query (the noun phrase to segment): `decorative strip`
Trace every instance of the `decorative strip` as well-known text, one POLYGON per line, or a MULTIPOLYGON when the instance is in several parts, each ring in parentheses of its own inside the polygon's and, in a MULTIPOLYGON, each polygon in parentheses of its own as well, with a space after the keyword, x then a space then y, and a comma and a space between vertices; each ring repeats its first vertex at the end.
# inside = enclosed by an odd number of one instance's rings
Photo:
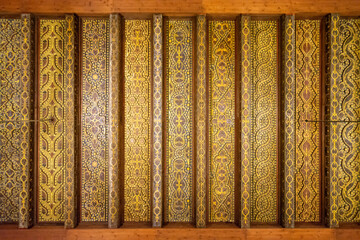
POLYGON ((241 16, 241 55, 241 128, 241 201, 241 228, 250 228, 251 214, 250 208, 251 198, 251 51, 250 47, 251 43, 250 32, 250 24, 251 16, 241 16))
POLYGON ((77 80, 75 72, 76 61, 77 57, 75 53, 77 49, 75 49, 75 42, 77 39, 75 26, 77 25, 77 20, 74 15, 66 15, 65 20, 65 58, 64 81, 65 85, 64 89, 65 105, 65 222, 64 224, 65 228, 73 228, 77 225, 76 206, 76 181, 77 175, 75 157, 75 150, 77 145, 75 143, 75 117, 76 113, 75 102, 75 88, 77 80))
POLYGON ((277 161, 278 151, 277 140, 278 136, 277 131, 277 102, 277 36, 277 21, 252 21, 250 26, 251 30, 251 63, 252 79, 251 84, 252 90, 251 109, 252 117, 251 121, 252 127, 252 136, 251 189, 251 216, 252 222, 262 222, 273 223, 277 221, 277 161))
POLYGON ((120 97, 119 93, 120 89, 120 47, 121 40, 120 39, 120 32, 121 28, 120 23, 121 18, 119 14, 110 14, 110 52, 109 87, 109 107, 110 105, 109 114, 109 154, 109 209, 108 224, 109 228, 117 228, 121 225, 120 218, 121 212, 120 205, 120 178, 121 172, 119 172, 120 160, 120 97))
POLYGON ((108 112, 109 106, 109 65, 108 61, 109 57, 109 19, 103 19, 86 18, 82 20, 82 100, 81 117, 82 121, 81 144, 81 220, 85 222, 88 221, 107 221, 108 215, 108 173, 109 151, 108 139, 109 133, 109 116, 108 112))
MULTIPOLYGON (((338 123, 337 135, 341 137, 338 139, 339 143, 338 161, 339 161, 339 212, 339 222, 359 222, 360 220, 360 155, 360 123, 338 123)), ((359 52, 360 46, 360 19, 342 19, 340 22, 340 54, 339 58, 340 64, 340 72, 341 78, 339 84, 339 90, 336 97, 339 103, 337 110, 338 112, 338 120, 347 121, 360 121, 360 80, 359 76, 360 70, 360 56, 359 52)))
POLYGON ((210 141, 210 174, 210 191, 209 222, 234 222, 234 166, 235 140, 234 138, 235 128, 234 124, 235 120, 235 21, 210 21, 209 30, 209 45, 210 89, 210 110, 209 115, 210 129, 209 133, 210 141))
POLYGON ((296 176, 296 222, 319 222, 320 220, 320 162, 320 151, 319 147, 320 141, 320 136, 319 132, 320 124, 315 122, 305 122, 305 120, 320 120, 320 62, 319 57, 320 41, 319 37, 320 33, 320 20, 297 20, 296 23, 296 176))
MULTIPOLYGON (((21 88, 21 48, 21 19, 10 19, 2 18, 0 21, 0 40, 1 44, 0 53, 0 74, 1 78, 0 93, 0 121, 14 121, 22 119, 21 112, 21 102, 20 98, 21 88)), ((21 123, 15 122, 10 122, 6 123, 0 123, 0 140, 1 138, 0 152, 0 222, 14 222, 18 221, 19 207, 19 193, 21 189, 19 184, 20 170, 21 168, 19 159, 21 135, 21 123)))
POLYGON ((151 63, 150 65, 151 49, 150 40, 151 32, 150 27, 152 23, 148 20, 126 20, 125 23, 125 221, 150 221, 150 151, 150 147, 151 91, 151 63))
POLYGON ((63 222, 65 217, 64 213, 65 195, 65 178, 64 174, 65 168, 65 151, 64 147, 65 141, 65 92, 65 75, 64 71, 65 45, 65 20, 59 19, 40 19, 40 41, 39 96, 39 119, 48 120, 39 122, 40 135, 39 140, 39 199, 38 210, 39 222, 63 222))
POLYGON ((283 147, 284 151, 283 160, 283 177, 282 181, 283 195, 281 198, 283 202, 282 217, 281 221, 284 227, 289 228, 293 228, 295 224, 295 181, 294 177, 295 173, 295 156, 296 152, 295 141, 295 84, 295 28, 295 15, 285 15, 282 19, 283 28, 282 26, 283 33, 282 38, 283 43, 282 62, 282 78, 284 89, 284 143, 283 147))
POLYGON ((206 15, 197 16, 197 45, 196 52, 197 60, 196 64, 197 69, 196 82, 197 95, 196 126, 196 165, 197 163, 196 170, 196 227, 201 228, 206 227, 207 203, 207 189, 206 185, 207 179, 207 171, 206 173, 207 165, 207 120, 206 122, 207 114, 207 100, 206 59, 207 59, 206 52, 206 15))
POLYGON ((192 173, 193 151, 192 146, 193 134, 192 129, 193 125, 192 88, 193 84, 192 73, 192 21, 173 20, 169 20, 166 27, 167 45, 167 77, 166 81, 167 89, 167 124, 166 139, 167 145, 166 166, 166 204, 167 206, 165 220, 167 222, 188 222, 192 221, 192 173))
MULTIPOLYGON (((339 120, 338 113, 339 101, 337 97, 339 89, 340 76, 339 67, 340 48, 339 15, 337 14, 329 14, 326 19, 326 51, 326 92, 327 104, 325 113, 327 120, 335 121, 339 120)), ((338 185, 339 177, 338 179, 339 160, 338 162, 339 138, 339 124, 335 122, 326 124, 326 130, 325 128, 327 146, 325 148, 327 151, 325 155, 326 167, 326 194, 325 199, 326 223, 332 228, 339 226, 338 207, 339 186, 338 185)))
POLYGON ((153 87, 153 135, 152 139, 153 145, 153 181, 152 194, 153 202, 152 223, 153 227, 162 227, 162 216, 163 212, 162 207, 163 202, 162 199, 162 154, 163 150, 162 143, 162 106, 163 102, 162 98, 163 88, 163 77, 162 73, 163 69, 163 51, 162 44, 163 46, 162 37, 163 33, 162 28, 163 19, 161 14, 153 16, 153 77, 154 84, 153 87))
MULTIPOLYGON (((33 160, 32 148, 33 130, 29 122, 25 122, 21 124, 20 136, 21 135, 19 163, 20 163, 20 177, 19 210, 18 220, 19 228, 27 228, 32 226, 34 221, 33 215, 34 211, 33 207, 34 203, 33 194, 34 183, 33 178, 33 160)), ((35 40, 34 27, 34 18, 29 14, 21 14, 21 44, 20 49, 22 56, 21 63, 21 76, 20 87, 22 91, 20 95, 21 119, 33 119, 33 112, 32 108, 33 102, 34 68, 34 44, 35 40)))

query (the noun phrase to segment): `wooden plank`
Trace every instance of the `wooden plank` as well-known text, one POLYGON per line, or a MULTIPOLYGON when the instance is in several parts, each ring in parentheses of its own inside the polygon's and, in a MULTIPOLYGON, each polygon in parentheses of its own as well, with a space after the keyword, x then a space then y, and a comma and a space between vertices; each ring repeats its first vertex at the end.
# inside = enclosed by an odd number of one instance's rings
POLYGON ((120 218, 121 214, 120 203, 120 179, 121 175, 120 166, 120 135, 120 123, 120 101, 121 97, 120 84, 121 79, 120 76, 120 42, 121 44, 120 35, 120 20, 121 18, 119 14, 110 14, 110 48, 109 79, 109 107, 110 105, 109 114, 109 150, 109 201, 108 224, 109 228, 115 228, 119 227, 121 223, 120 218))
POLYGON ((151 239, 162 240, 169 239, 173 240, 180 239, 230 239, 253 240, 291 239, 292 240, 326 240, 349 239, 360 239, 360 229, 338 229, 316 228, 289 229, 279 228, 258 228, 252 229, 230 228, 210 228, 206 229, 190 228, 164 228, 160 229, 156 228, 143 228, 97 229, 63 229, 60 227, 35 227, 35 228, 23 230, 13 229, 0 229, 0 234, 3 240, 21 240, 26 239, 30 240, 35 239, 39 240, 44 239, 74 240, 89 239, 125 239, 140 240, 151 239))
POLYGON ((295 89, 295 17, 292 15, 285 15, 282 19, 282 28, 283 32, 282 39, 282 81, 284 92, 284 102, 283 124, 282 128, 284 132, 283 136, 284 138, 282 147, 284 151, 282 165, 282 179, 280 188, 282 189, 282 195, 281 199, 282 205, 282 214, 281 221, 283 226, 289 228, 293 228, 295 219, 295 189, 294 185, 295 179, 294 175, 295 165, 295 89))
POLYGON ((163 191, 162 184, 163 178, 162 174, 163 146, 162 132, 163 128, 162 122, 163 94, 163 38, 162 40, 163 32, 163 19, 161 14, 157 14, 153 16, 153 79, 154 83, 153 90, 153 135, 152 142, 153 174, 152 199, 153 203, 152 208, 152 227, 161 227, 163 219, 163 191))
POLYGON ((57 13, 74 12, 84 14, 102 14, 115 12, 128 13, 149 13, 153 12, 173 14, 176 13, 195 13, 199 14, 203 13, 216 14, 238 14, 242 13, 253 14, 282 14, 311 13, 319 15, 325 15, 332 12, 337 12, 344 15, 358 15, 360 12, 360 1, 352 0, 345 0, 341 1, 335 0, 320 0, 316 1, 308 0, 181 0, 147 0, 149 1, 135 0, 131 1, 125 0, 77 0, 79 1, 65 0, 61 1, 55 0, 14 0, 12 1, 0 0, 0 11, 14 13, 28 12, 41 13, 57 13))

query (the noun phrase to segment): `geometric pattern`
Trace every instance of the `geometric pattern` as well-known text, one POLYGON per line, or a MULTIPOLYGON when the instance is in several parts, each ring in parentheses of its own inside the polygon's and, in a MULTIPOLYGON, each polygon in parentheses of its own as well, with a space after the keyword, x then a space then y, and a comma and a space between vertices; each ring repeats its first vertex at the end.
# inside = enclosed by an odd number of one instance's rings
POLYGON ((163 220, 163 202, 162 198, 163 192, 162 170, 163 143, 162 134, 163 130, 162 119, 163 100, 162 96, 163 90, 163 24, 163 18, 161 14, 154 14, 153 17, 153 91, 153 125, 152 148, 153 152, 152 157, 153 164, 152 177, 152 227, 161 227, 163 220))
MULTIPOLYGON (((21 136, 19 162, 21 168, 19 182, 20 180, 21 187, 19 195, 19 207, 18 228, 27 228, 32 226, 34 222, 34 196, 33 192, 34 188, 34 179, 33 174, 34 170, 33 151, 32 147, 33 145, 33 124, 28 122, 23 122, 21 125, 21 136)), ((34 92, 34 70, 35 66, 34 61, 34 45, 35 41, 34 18, 31 14, 22 14, 21 17, 21 74, 21 92, 20 96, 21 114, 21 118, 25 120, 34 118, 33 104, 34 92)))
MULTIPOLYGON (((360 19, 340 19, 340 58, 339 56, 341 78, 338 84, 339 90, 336 96, 338 100, 338 109, 337 107, 338 120, 345 121, 360 121, 360 115, 360 60, 360 34, 360 19)), ((351 123, 338 123, 339 149, 338 155, 339 167, 339 208, 339 222, 360 222, 360 123, 353 122, 351 123)))
MULTIPOLYGON (((22 119, 20 101, 21 87, 20 83, 21 71, 21 53, 20 49, 21 33, 21 19, 0 19, 0 82, 1 86, 0 91, 0 121, 10 121, 22 119)), ((20 180, 20 160, 20 134, 21 123, 17 122, 10 122, 6 123, 0 123, 0 212, 0 222, 14 222, 18 221, 19 206, 20 180)))
MULTIPOLYGON (((338 14, 330 14, 326 17, 325 26, 325 48, 327 49, 326 54, 326 75, 325 92, 326 96, 325 119, 332 121, 338 121, 339 119, 338 112, 339 114, 339 100, 338 96, 340 79, 341 79, 339 62, 340 48, 340 35, 339 31, 340 19, 338 14)), ((338 172, 339 168, 339 160, 338 156, 340 148, 339 143, 339 129, 340 125, 336 122, 325 123, 325 173, 325 223, 331 228, 339 227, 339 213, 338 209, 339 189, 339 176, 338 172)))
POLYGON ((241 148, 241 211, 241 228, 250 228, 251 215, 250 207, 251 199, 251 182, 250 178, 251 174, 251 107, 251 60, 250 62, 251 56, 250 44, 251 40, 250 29, 250 25, 251 17, 242 15, 241 18, 241 27, 240 31, 241 45, 241 84, 241 148))
POLYGON ((167 87, 166 91, 167 95, 167 116, 166 147, 167 151, 166 160, 166 209, 165 222, 188 222, 192 221, 192 173, 193 169, 192 165, 193 159, 192 150, 192 135, 193 122, 192 91, 193 87, 192 74, 192 21, 173 20, 169 20, 166 27, 167 45, 166 67, 167 71, 167 76, 166 83, 167 87))
POLYGON ((120 60, 121 52, 120 47, 121 37, 120 33, 121 25, 121 16, 118 14, 110 14, 109 18, 110 30, 110 49, 109 56, 110 60, 109 67, 109 136, 108 134, 109 144, 109 205, 108 228, 118 228, 122 220, 122 209, 120 209, 120 201, 124 201, 121 198, 120 186, 121 172, 119 168, 121 159, 120 152, 120 139, 123 138, 122 131, 122 125, 120 125, 123 121, 120 122, 120 115, 123 110, 120 101, 121 95, 118 93, 122 90, 120 70, 120 60))
POLYGON ((64 161, 64 145, 65 141, 64 130, 64 109, 65 105, 64 100, 64 48, 65 20, 56 19, 40 19, 40 42, 39 75, 39 119, 47 121, 41 121, 39 125, 39 188, 38 192, 39 204, 38 212, 39 218, 39 222, 64 222, 64 209, 65 197, 64 189, 65 185, 64 180, 64 172, 65 168, 64 161))
POLYGON ((150 221, 150 140, 151 126, 150 124, 151 114, 150 110, 151 106, 151 66, 150 62, 151 52, 151 46, 150 42, 151 32, 151 21, 147 20, 125 20, 125 118, 125 214, 125 221, 131 222, 136 221, 150 221))
POLYGON ((197 96, 196 105, 197 109, 196 114, 196 139, 197 137, 196 146, 196 227, 206 227, 207 205, 206 191, 207 187, 206 185, 207 161, 207 123, 206 119, 207 113, 206 88, 207 90, 206 67, 206 28, 207 24, 205 15, 197 16, 197 39, 196 54, 197 58, 196 65, 196 76, 197 96))
POLYGON ((109 19, 82 18, 82 69, 81 76, 82 80, 81 95, 82 102, 81 111, 81 192, 81 221, 94 221, 98 222, 103 221, 107 221, 108 215, 108 177, 109 145, 108 147, 109 121, 108 111, 109 103, 109 94, 108 90, 109 82, 109 19))
POLYGON ((320 44, 319 36, 320 32, 320 20, 297 20, 296 23, 296 172, 295 176, 296 188, 296 222, 319 222, 320 205, 320 149, 319 151, 320 138, 319 129, 321 125, 316 122, 305 122, 305 120, 320 120, 320 97, 319 93, 320 77, 320 62, 319 58, 320 54, 319 48, 320 44))
POLYGON ((74 228, 77 223, 76 204, 77 206, 76 190, 77 174, 75 150, 77 145, 75 139, 77 138, 73 132, 76 131, 75 126, 76 125, 75 118, 78 114, 78 111, 75 111, 75 89, 77 86, 77 80, 78 74, 74 72, 78 64, 77 59, 77 52, 78 48, 77 43, 78 39, 77 30, 75 28, 78 24, 77 18, 73 15, 65 15, 65 67, 64 71, 65 75, 64 79, 65 87, 65 165, 65 217, 64 228, 74 228))
POLYGON ((272 223, 277 222, 277 180, 278 172, 277 168, 278 146, 277 141, 278 137, 277 130, 278 109, 277 92, 277 30, 277 21, 251 21, 251 67, 252 71, 251 78, 251 89, 252 137, 251 188, 251 222, 263 222, 272 223))
POLYGON ((295 183, 294 179, 295 169, 295 156, 296 152, 295 141, 295 68, 295 15, 284 15, 282 18, 282 71, 281 73, 282 77, 283 97, 284 97, 282 109, 283 113, 282 118, 282 123, 283 143, 282 145, 284 150, 283 155, 281 178, 281 204, 282 208, 281 221, 283 227, 289 228, 293 228, 295 224, 295 183))
POLYGON ((209 163, 209 181, 210 185, 209 208, 209 222, 234 222, 234 170, 235 134, 235 42, 235 21, 209 21, 209 83, 210 87, 209 96, 209 138, 209 152, 210 156, 209 163))

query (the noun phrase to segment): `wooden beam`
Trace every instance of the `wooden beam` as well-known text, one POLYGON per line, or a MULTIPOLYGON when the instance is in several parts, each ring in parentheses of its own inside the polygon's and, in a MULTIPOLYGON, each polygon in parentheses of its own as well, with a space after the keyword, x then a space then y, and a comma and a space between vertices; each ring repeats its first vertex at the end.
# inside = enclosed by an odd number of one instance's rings
POLYGON ((153 145, 152 154, 153 162, 152 201, 152 227, 162 227, 163 217, 163 191, 162 187, 163 181, 162 171, 163 149, 163 127, 162 123, 163 109, 163 48, 163 19, 161 14, 155 14, 153 17, 153 84, 153 130, 152 147, 153 145))
POLYGON ((121 221, 120 196, 120 177, 121 173, 120 170, 120 121, 120 81, 121 81, 120 74, 120 57, 121 53, 120 48, 121 41, 120 40, 120 32, 121 16, 118 14, 110 14, 109 21, 110 19, 110 46, 109 79, 109 131, 109 144, 108 142, 109 150, 109 203, 108 228, 117 228, 121 225, 121 221))
POLYGON ((205 15, 199 15, 197 18, 197 22, 196 29, 197 33, 196 40, 197 38, 196 47, 196 92, 196 132, 196 191, 196 226, 200 228, 206 227, 207 207, 207 196, 206 192, 207 188, 206 182, 207 180, 207 142, 207 120, 206 122, 207 114, 207 101, 206 97, 207 81, 206 74, 207 72, 206 67, 207 57, 206 59, 207 44, 206 35, 207 23, 205 15))
POLYGON ((295 155, 296 151, 295 140, 295 84, 296 86, 295 77, 295 15, 284 15, 282 18, 282 53, 281 80, 283 91, 284 104, 283 105, 282 121, 283 139, 283 154, 281 163, 282 167, 281 175, 283 180, 280 187, 282 195, 281 196, 281 221, 283 226, 287 228, 293 228, 295 221, 295 163, 295 155))
POLYGON ((149 13, 178 14, 182 13, 191 14, 282 14, 310 14, 325 15, 332 12, 337 12, 343 15, 351 15, 355 16, 360 14, 360 1, 354 0, 319 0, 315 1, 309 0, 181 0, 149 0, 145 1, 137 0, 79 0, 75 1, 69 0, 45 0, 14 0, 10 1, 4 0, 0 0, 0 11, 7 13, 20 13, 24 12, 43 13, 69 13, 74 12, 80 14, 109 14, 114 12, 125 13, 149 13))
MULTIPOLYGON (((32 226, 34 222, 34 211, 33 206, 34 202, 33 195, 34 186, 33 175, 34 166, 32 146, 32 139, 33 129, 31 123, 27 122, 24 122, 21 127, 20 160, 20 180, 21 188, 19 196, 19 228, 27 228, 32 226)), ((21 14, 21 35, 22 33, 21 42, 22 59, 21 74, 21 86, 22 92, 20 97, 21 107, 21 119, 33 119, 33 114, 34 74, 34 60, 35 36, 34 19, 32 15, 28 14, 21 14)))

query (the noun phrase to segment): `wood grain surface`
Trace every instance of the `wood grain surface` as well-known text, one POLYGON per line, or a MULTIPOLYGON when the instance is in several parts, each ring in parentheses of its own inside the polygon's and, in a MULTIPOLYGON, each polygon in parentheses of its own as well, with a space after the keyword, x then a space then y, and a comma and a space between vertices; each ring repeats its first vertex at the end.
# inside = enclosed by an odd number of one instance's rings
POLYGON ((161 13, 170 15, 175 14, 185 14, 189 15, 206 13, 207 14, 239 14, 243 13, 252 14, 279 14, 324 15, 328 13, 337 13, 350 16, 360 14, 360 1, 356 0, 259 0, 145 0, 75 0, 14 0, 10 1, 6 0, 0 0, 0 12, 5 13, 23 13, 27 12, 36 13, 67 13, 90 14, 107 14, 115 12, 124 13, 161 13))

